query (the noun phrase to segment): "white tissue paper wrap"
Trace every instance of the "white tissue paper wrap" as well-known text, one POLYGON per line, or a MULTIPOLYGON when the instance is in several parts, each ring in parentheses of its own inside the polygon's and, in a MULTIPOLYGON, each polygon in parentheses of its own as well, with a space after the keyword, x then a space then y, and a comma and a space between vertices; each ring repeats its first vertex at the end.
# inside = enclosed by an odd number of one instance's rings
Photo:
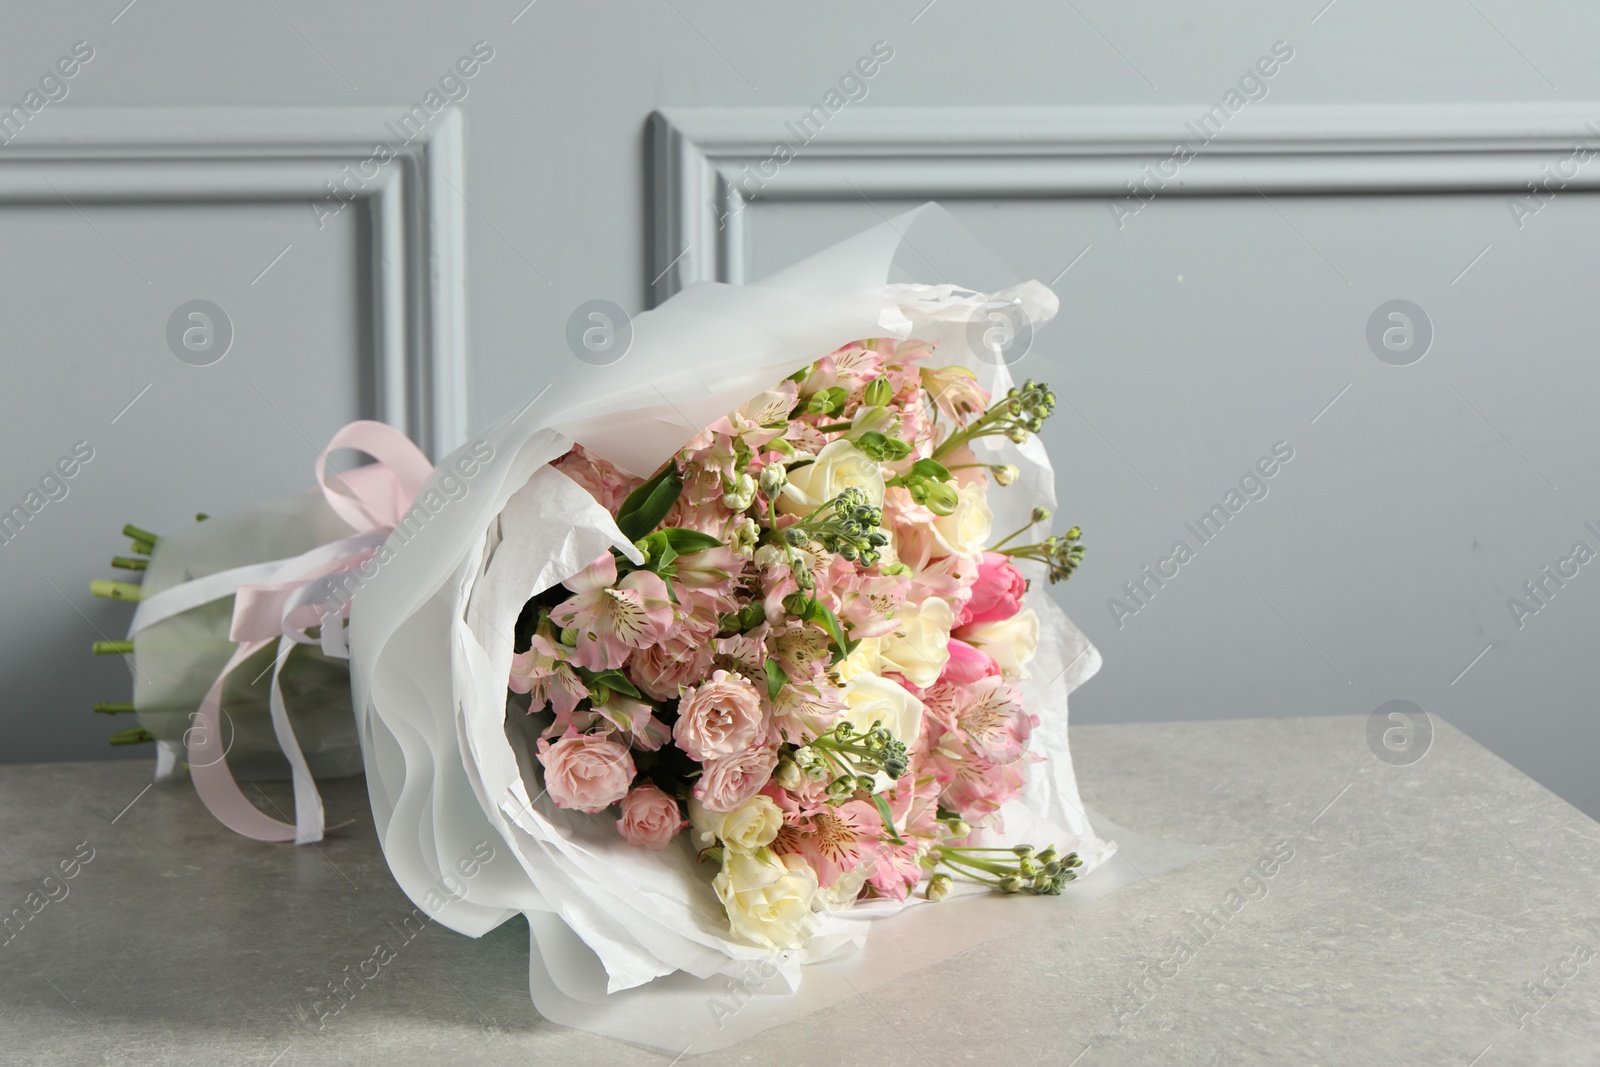
MULTIPOLYGON (((1102 665, 1099 653, 1045 594, 1037 573, 1028 602, 1042 617, 1042 638, 1023 696, 1040 721, 1032 746, 1048 760, 1033 765, 1026 791, 1004 810, 1005 842, 1026 840, 1080 853, 1084 876, 1059 899, 960 893, 938 904, 873 900, 825 917, 815 938, 799 951, 778 953, 734 940, 711 886, 714 864, 697 864, 685 836, 661 853, 626 845, 609 818, 559 809, 544 795, 530 717, 506 704, 515 620, 528 597, 577 573, 610 547, 636 554, 610 517, 580 486, 548 465, 577 443, 639 476, 648 476, 703 427, 810 362, 855 339, 886 336, 943 342, 928 364, 964 363, 997 395, 1011 385, 1007 368, 975 356, 965 341, 971 311, 986 297, 948 285, 889 285, 891 264, 922 228, 951 225, 941 208, 928 204, 748 286, 698 282, 634 321, 632 349, 613 366, 595 367, 576 361, 549 386, 464 446, 484 461, 465 495, 431 517, 417 534, 382 557, 378 573, 354 600, 349 632, 353 693, 377 830, 390 867, 406 894, 446 926, 477 937, 522 912, 531 926, 530 988, 535 1007, 551 1020, 674 1051, 718 1048, 980 943, 1018 930, 1193 856, 1116 830, 1124 856, 1141 851, 1135 869, 1090 822, 1081 805, 1067 743, 1067 696, 1102 665)), ((990 494, 997 531, 1019 528, 1036 504, 1054 508, 1053 474, 1042 444, 1032 436, 1021 447, 991 438, 993 461, 1012 463, 1024 472, 1016 485, 990 494)), ((1055 294, 1035 281, 1002 292, 1041 323, 1057 310, 1055 294)))

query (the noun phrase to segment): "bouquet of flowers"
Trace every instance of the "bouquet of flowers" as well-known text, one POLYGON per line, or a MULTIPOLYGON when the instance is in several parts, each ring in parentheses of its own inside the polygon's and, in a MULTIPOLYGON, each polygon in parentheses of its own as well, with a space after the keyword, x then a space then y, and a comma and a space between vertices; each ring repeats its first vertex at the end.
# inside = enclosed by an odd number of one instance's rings
POLYGON ((347 426, 328 446, 364 449, 379 462, 335 476, 318 463, 320 492, 158 538, 133 531, 149 559, 144 588, 116 582, 113 594, 141 601, 132 631, 138 732, 161 740, 163 773, 186 765, 204 802, 230 829, 265 840, 317 841, 324 831, 314 777, 346 771, 351 708, 379 840, 399 886, 437 921, 475 937, 520 914, 531 928, 530 993, 546 1018, 664 1047, 718 1046, 994 936, 1086 874, 1069 896, 1085 900, 1188 857, 1142 850, 1139 872, 1111 871, 1114 852, 1083 811, 1067 743, 1067 695, 1100 667, 1100 655, 1042 590, 1072 574, 1083 554, 1077 527, 1050 535, 1055 476, 1037 434, 1056 403, 1047 384, 1014 380, 983 326, 995 308, 1035 325, 1055 315, 1056 297, 1037 281, 977 292, 946 281, 888 282, 902 252, 933 249, 937 230, 965 233, 929 204, 747 287, 699 282, 633 322, 632 345, 613 367, 580 363, 432 468, 408 441, 372 422, 347 426), (224 724, 231 702, 261 745, 269 725, 297 787, 294 825, 260 812, 233 782, 224 724), (326 698, 326 670, 348 657, 350 704, 326 698), (717 997, 732 981, 763 1006, 737 1013, 717 997), (998 889, 1011 907, 974 912, 975 899, 998 889), (267 696, 245 697, 270 672, 267 696))
MULTIPOLYGON (((965 365, 924 366, 932 348, 915 340, 877 338, 845 344, 705 428, 646 481, 576 446, 553 465, 592 493, 634 545, 640 562, 613 548, 578 573, 528 601, 519 617, 510 687, 544 723, 536 746, 546 789, 558 807, 594 814, 617 809, 616 830, 636 848, 663 850, 686 828, 697 854, 720 867, 713 884, 736 937, 775 948, 798 948, 814 929, 815 905, 838 910, 863 895, 901 900, 924 879, 928 898, 945 896, 955 876, 1013 893, 1059 894, 1081 864, 1077 853, 975 844, 978 830, 1002 826, 1001 807, 1022 790, 1035 715, 1016 687, 1040 640, 1039 615, 1021 602, 1029 584, 1014 560, 1039 560, 1053 582, 1069 577, 1083 552, 1077 528, 1036 543, 1016 544, 1028 526, 993 544, 990 492, 1018 480, 1016 466, 978 460, 972 445, 991 436, 1022 443, 1050 416, 1056 400, 1048 387, 1029 380, 992 399, 965 365)), ((1030 503, 1030 525, 1047 521, 1049 509, 1030 503)))

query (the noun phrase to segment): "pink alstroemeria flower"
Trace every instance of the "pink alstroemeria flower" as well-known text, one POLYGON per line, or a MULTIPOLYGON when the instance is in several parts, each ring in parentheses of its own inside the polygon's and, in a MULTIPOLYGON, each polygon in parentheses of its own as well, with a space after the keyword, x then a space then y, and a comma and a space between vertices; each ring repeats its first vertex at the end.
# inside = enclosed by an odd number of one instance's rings
POLYGON ((671 740, 671 728, 654 717, 654 705, 621 696, 607 690, 601 691, 609 694, 607 699, 594 705, 594 711, 609 724, 624 735, 624 739, 632 748, 652 752, 671 740))
POLYGON ((744 568, 745 560, 730 548, 721 546, 676 557, 675 565, 678 581, 687 588, 707 590, 722 596, 728 595, 744 568))
POLYGON ((805 858, 816 873, 820 886, 830 887, 843 875, 877 859, 880 853, 883 824, 875 805, 863 800, 853 800, 835 807, 823 804, 794 823, 787 821, 772 846, 775 851, 796 853, 805 858))
POLYGON ((548 703, 558 714, 569 715, 580 701, 590 694, 571 666, 560 657, 556 647, 544 637, 534 634, 529 650, 514 655, 508 685, 512 692, 531 694, 531 711, 539 711, 548 703))
POLYGON ((646 570, 634 570, 618 583, 615 558, 607 551, 590 566, 564 583, 575 595, 553 609, 550 617, 558 626, 577 630, 577 640, 573 660, 588 670, 598 671, 620 667, 633 649, 653 644, 665 637, 674 622, 674 610, 662 578, 646 570))

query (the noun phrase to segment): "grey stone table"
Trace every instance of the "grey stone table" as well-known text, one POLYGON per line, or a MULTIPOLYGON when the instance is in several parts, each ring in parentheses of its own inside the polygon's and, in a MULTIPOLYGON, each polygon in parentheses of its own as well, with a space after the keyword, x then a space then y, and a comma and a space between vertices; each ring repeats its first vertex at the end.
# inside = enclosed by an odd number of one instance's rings
MULTIPOLYGON (((769 1032, 766 1039, 684 1062, 915 1065, 950 1063, 1149 1064, 1600 1064, 1599 825, 1437 719, 1430 751, 1413 764, 1380 761, 1362 717, 1078 727, 1072 735, 1087 804, 1144 834, 1216 846, 1203 860, 1039 925, 1024 936, 982 945, 849 1003, 769 1032)), ((330 980, 367 959, 412 909, 390 878, 375 841, 359 780, 326 789, 330 825, 344 823, 318 847, 268 846, 236 838, 212 823, 184 782, 147 787, 148 765, 119 762, 0 766, 0 909, 39 907, 0 944, 0 1063, 33 1064, 667 1064, 672 1056, 554 1025, 533 1012, 526 987, 527 928, 519 919, 476 941, 434 925, 418 932, 340 1013, 319 1023, 299 1006, 330 980)))

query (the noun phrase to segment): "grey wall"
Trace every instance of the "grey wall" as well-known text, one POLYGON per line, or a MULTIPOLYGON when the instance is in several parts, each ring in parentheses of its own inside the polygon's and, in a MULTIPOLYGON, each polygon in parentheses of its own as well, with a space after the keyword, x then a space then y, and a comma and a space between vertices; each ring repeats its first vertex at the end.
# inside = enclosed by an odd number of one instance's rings
MULTIPOLYGON (((1368 712, 1397 697, 1442 714, 1583 809, 1600 815, 1593 645, 1600 605, 1588 567, 1519 630, 1505 603, 1521 585, 1600 523, 1590 439, 1596 315, 1586 272, 1600 227, 1594 194, 1565 193, 1518 230, 1501 195, 1158 202, 1120 231, 1102 202, 956 203, 956 212, 1024 272, 1050 281, 1087 244, 1095 248, 1056 284, 1064 309, 1034 356, 1070 398, 1046 433, 1060 465, 1064 516, 1086 526, 1091 556, 1060 598, 1106 653, 1107 667, 1074 704, 1080 721, 1368 712), (1121 629, 1106 604, 1279 439, 1296 451, 1269 488, 1121 629), (1368 313, 1394 296, 1420 302, 1438 331, 1428 358, 1405 369, 1380 363, 1363 340, 1368 313)), ((90 8, 14 10, 0 50, 0 98, 17 97, 77 39, 97 48, 61 105, 410 105, 480 39, 496 50, 466 97, 472 417, 486 420, 541 387, 559 360, 568 312, 591 297, 641 309, 647 294, 644 118, 658 106, 809 106, 879 39, 896 49, 862 105, 1209 104, 1279 39, 1296 49, 1262 104, 1600 101, 1591 58, 1600 12, 1572 0, 1531 10, 1507 2, 1107 3, 761 4, 682 1, 595 5, 567 2, 207 5, 113 0, 90 8)), ((76 440, 106 441, 71 493, 1 554, 5 759, 99 757, 111 724, 86 710, 126 686, 121 665, 86 657, 87 642, 125 626, 126 610, 86 596, 123 520, 159 527, 305 485, 313 446, 358 409, 350 283, 356 237, 267 206, 209 218, 51 208, 0 212, 4 388, 0 395, 0 499, 18 498, 76 440), (239 348, 215 368, 186 368, 169 353, 159 330, 180 301, 217 292, 237 309, 239 348), (148 381, 157 387, 114 426, 108 420, 148 381), (296 248, 255 286, 249 282, 286 243, 296 248)), ((878 219, 867 204, 752 208, 752 274, 878 219)))

